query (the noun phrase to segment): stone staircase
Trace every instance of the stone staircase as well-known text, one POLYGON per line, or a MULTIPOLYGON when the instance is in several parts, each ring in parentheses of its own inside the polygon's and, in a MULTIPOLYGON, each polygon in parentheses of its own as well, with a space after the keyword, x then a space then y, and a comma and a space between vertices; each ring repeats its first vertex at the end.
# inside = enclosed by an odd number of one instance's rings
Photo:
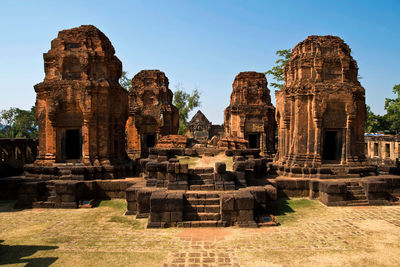
POLYGON ((39 197, 38 201, 32 203, 32 207, 35 208, 54 208, 56 204, 56 195, 54 182, 50 181, 46 181, 43 192, 39 197))
POLYGON ((198 190, 206 191, 215 190, 215 176, 213 168, 209 168, 207 169, 203 169, 201 173, 197 172, 196 172, 189 176, 188 185, 190 190, 200 191, 198 190))
POLYGON ((350 206, 364 206, 369 205, 369 202, 364 189, 362 185, 358 182, 350 182, 347 186, 347 205, 350 206))
POLYGON ((218 193, 207 192, 197 191, 189 192, 189 191, 185 193, 185 200, 183 214, 183 227, 214 227, 222 225, 220 211, 220 198, 218 193))

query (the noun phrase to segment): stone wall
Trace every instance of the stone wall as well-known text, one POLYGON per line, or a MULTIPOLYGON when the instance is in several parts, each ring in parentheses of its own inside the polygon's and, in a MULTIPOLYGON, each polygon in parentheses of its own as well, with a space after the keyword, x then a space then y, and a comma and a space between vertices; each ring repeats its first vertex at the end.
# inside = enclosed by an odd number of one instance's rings
POLYGON ((397 167, 396 159, 400 159, 400 136, 394 135, 390 135, 374 136, 368 135, 364 137, 365 143, 365 153, 368 160, 371 164, 382 166, 393 167, 397 167))
MULTIPOLYGON (((127 199, 127 188, 137 183, 137 181, 131 180, 110 180, 104 181, 100 180, 88 181, 79 181, 65 180, 63 181, 23 181, 18 184, 17 193, 13 199, 17 199, 16 207, 19 208, 77 208, 83 201, 96 200, 121 199, 127 199)), ((4 181, 0 180, 0 184, 4 185, 4 181)))
POLYGON ((9 138, 0 138, 0 177, 5 177, 22 174, 24 164, 28 164, 33 162, 36 158, 38 141, 37 139, 15 138, 7 139, 9 138))

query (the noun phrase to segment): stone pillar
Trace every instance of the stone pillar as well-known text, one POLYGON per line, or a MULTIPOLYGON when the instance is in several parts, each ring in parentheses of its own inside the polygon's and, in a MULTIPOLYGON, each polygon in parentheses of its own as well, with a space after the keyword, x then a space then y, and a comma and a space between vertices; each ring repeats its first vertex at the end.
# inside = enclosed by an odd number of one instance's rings
POLYGON ((284 134, 282 139, 284 143, 283 142, 283 147, 282 151, 284 151, 284 155, 286 159, 289 153, 290 131, 290 125, 291 123, 290 118, 285 118, 284 123, 284 131, 283 129, 284 134))
POLYGON ((322 125, 322 119, 317 117, 314 117, 315 129, 315 134, 314 153, 314 163, 320 163, 321 161, 321 151, 322 125))
POLYGON ((352 123, 355 116, 353 115, 348 115, 347 118, 346 135, 346 163, 349 163, 349 161, 351 157, 351 140, 352 136, 351 135, 352 123))
POLYGON ((49 163, 54 163, 56 158, 56 137, 57 139, 56 130, 56 121, 55 111, 54 107, 50 107, 53 103, 49 101, 47 104, 47 108, 46 131, 46 149, 45 160, 49 163))
POLYGON ((82 149, 82 162, 87 165, 91 164, 90 163, 90 155, 91 135, 90 130, 91 126, 91 122, 92 116, 91 118, 91 113, 87 112, 86 111, 83 115, 82 138, 83 136, 82 149))

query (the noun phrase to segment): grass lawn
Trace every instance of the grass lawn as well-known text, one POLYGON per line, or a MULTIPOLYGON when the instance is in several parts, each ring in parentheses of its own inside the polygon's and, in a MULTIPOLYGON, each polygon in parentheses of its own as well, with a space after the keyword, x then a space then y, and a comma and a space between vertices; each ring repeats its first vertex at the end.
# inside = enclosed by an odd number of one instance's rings
POLYGON ((239 228, 235 227, 190 229, 173 228, 165 229, 145 229, 147 220, 123 215, 126 209, 126 201, 120 200, 102 201, 98 207, 90 209, 48 209, 12 210, 12 201, 0 202, 0 265, 13 266, 154 266, 172 265, 179 262, 188 265, 194 262, 203 263, 210 262, 217 266, 222 262, 229 264, 244 266, 396 266, 400 260, 400 207, 326 207, 317 201, 305 199, 280 200, 280 206, 274 211, 281 226, 256 229, 239 228))

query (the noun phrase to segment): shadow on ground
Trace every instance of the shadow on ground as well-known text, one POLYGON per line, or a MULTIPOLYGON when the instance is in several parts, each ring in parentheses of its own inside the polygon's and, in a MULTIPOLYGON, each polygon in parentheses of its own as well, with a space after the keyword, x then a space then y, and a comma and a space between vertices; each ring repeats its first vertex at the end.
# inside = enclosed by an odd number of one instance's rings
POLYGON ((55 257, 32 258, 24 259, 24 257, 28 257, 34 254, 39 251, 44 250, 53 250, 59 248, 56 246, 43 246, 11 245, 7 245, 1 244, 5 241, 0 240, 0 265, 11 264, 16 264, 25 263, 27 267, 38 266, 49 266, 55 262, 59 258, 55 257))
POLYGON ((18 200, 0 200, 0 212, 15 212, 23 210, 21 209, 16 209, 14 208, 17 201, 18 200))
POLYGON ((289 213, 293 213, 295 212, 289 204, 289 199, 285 198, 281 198, 277 200, 276 200, 273 206, 272 211, 272 212, 275 216, 286 215, 289 213))

